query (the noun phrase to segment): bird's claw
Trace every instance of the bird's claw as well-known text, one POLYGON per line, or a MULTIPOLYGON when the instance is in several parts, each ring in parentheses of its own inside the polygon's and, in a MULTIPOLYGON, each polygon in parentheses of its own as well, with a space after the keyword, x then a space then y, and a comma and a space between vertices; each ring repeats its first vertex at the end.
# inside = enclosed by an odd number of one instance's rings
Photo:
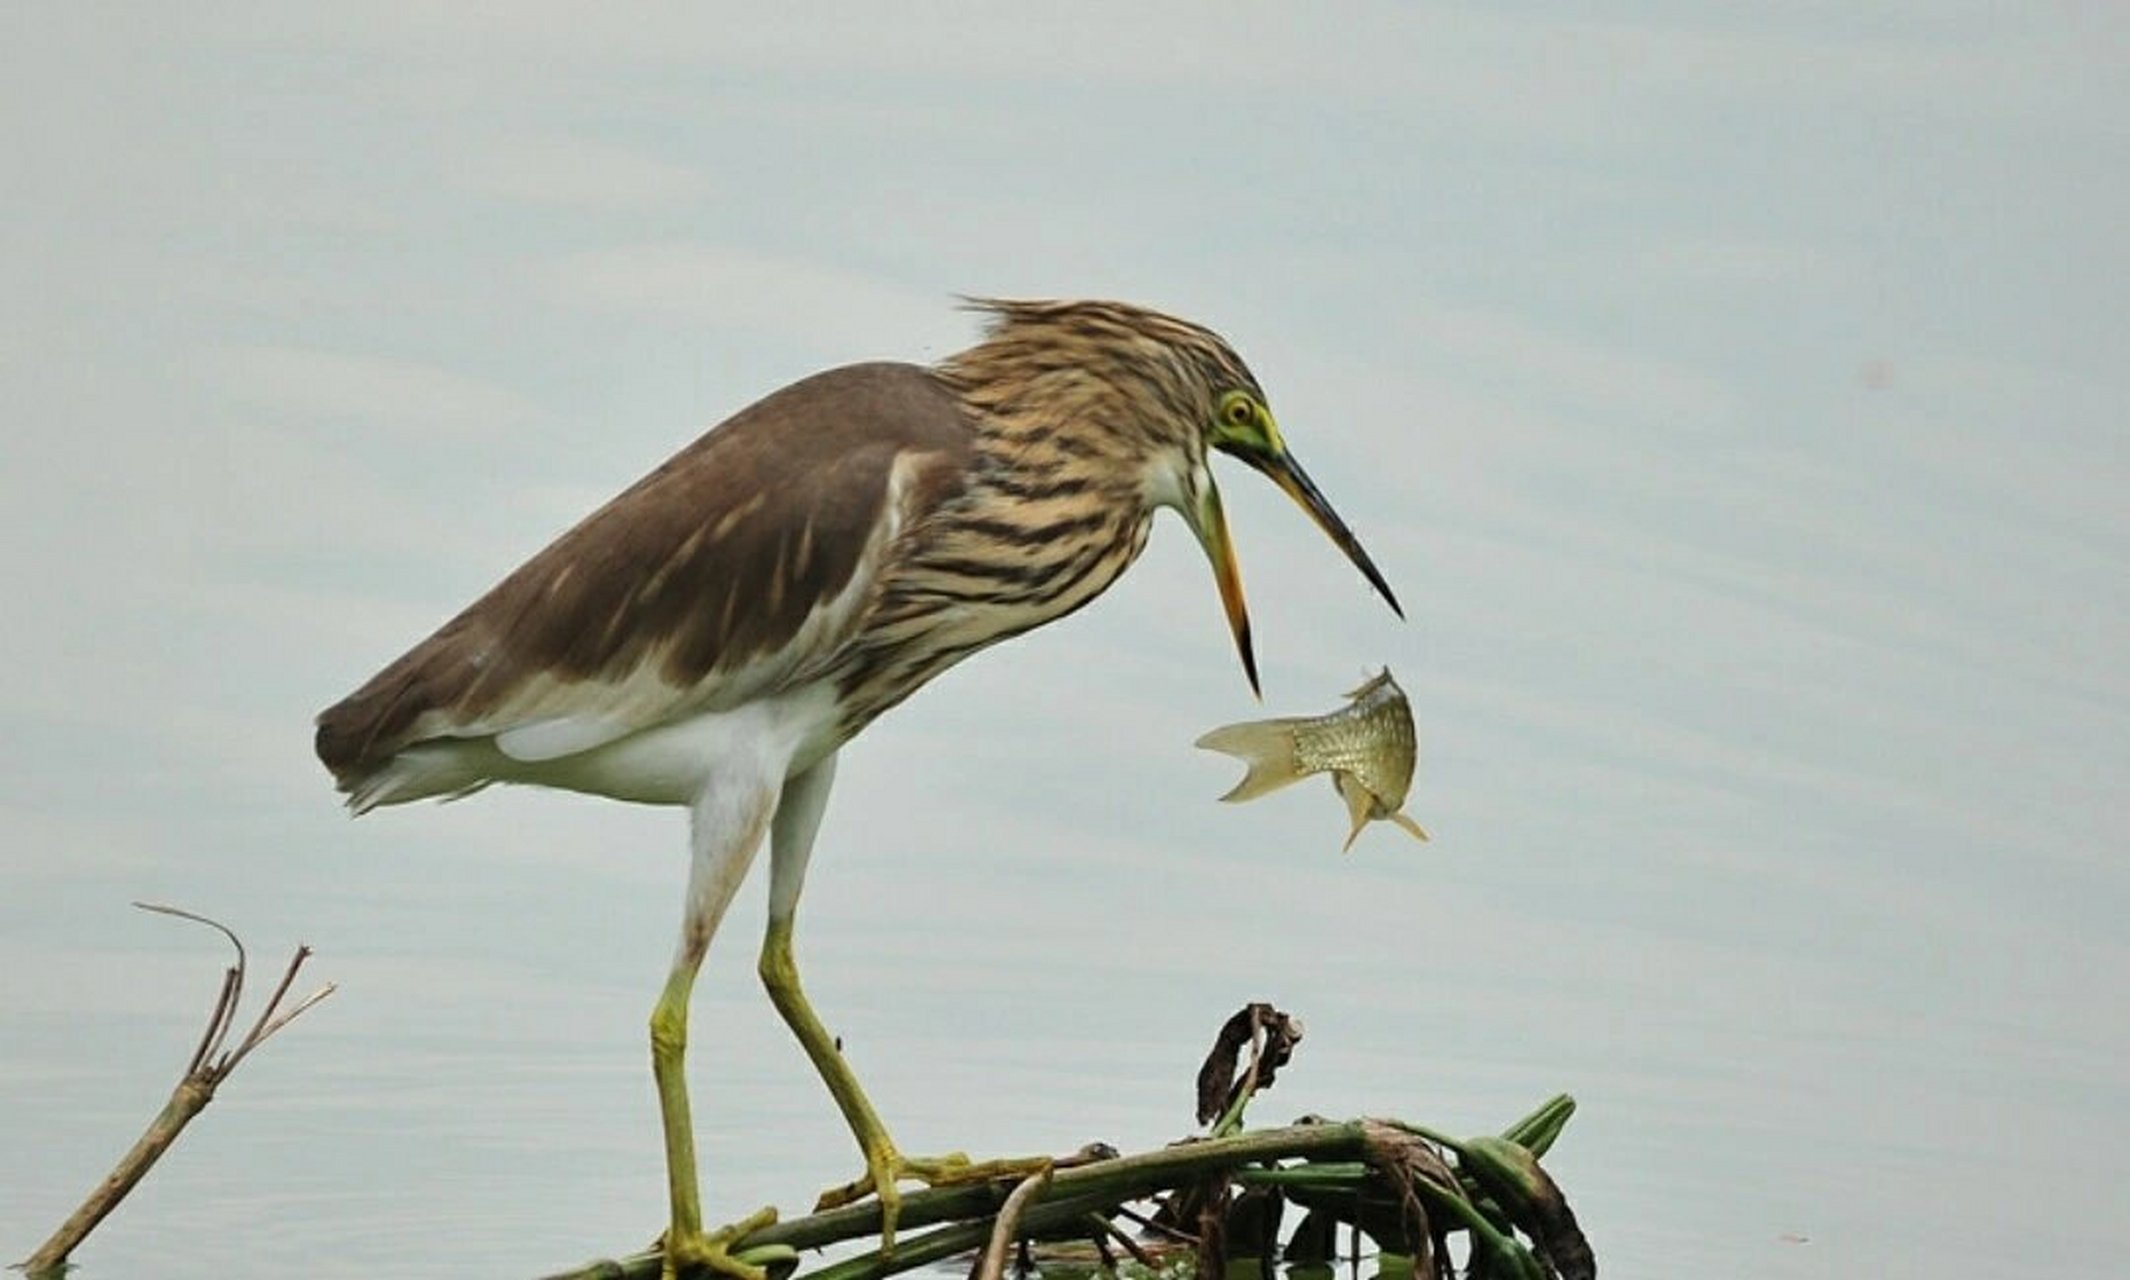
POLYGON ((960 1151, 936 1157, 907 1157, 885 1143, 867 1150, 867 1171, 853 1181, 822 1191, 815 1206, 816 1213, 853 1204, 871 1195, 879 1199, 882 1213, 881 1234, 883 1255, 892 1256, 901 1203, 900 1182, 913 1181, 932 1187, 1023 1177, 1053 1165, 1049 1156, 976 1162, 960 1151))
POLYGON ((713 1231, 678 1235, 670 1230, 658 1242, 664 1256, 660 1280, 694 1280, 701 1277, 725 1277, 729 1280, 768 1280, 771 1266, 797 1257, 787 1246, 771 1245, 735 1252, 731 1247, 752 1233, 777 1222, 775 1207, 765 1207, 743 1219, 713 1231))

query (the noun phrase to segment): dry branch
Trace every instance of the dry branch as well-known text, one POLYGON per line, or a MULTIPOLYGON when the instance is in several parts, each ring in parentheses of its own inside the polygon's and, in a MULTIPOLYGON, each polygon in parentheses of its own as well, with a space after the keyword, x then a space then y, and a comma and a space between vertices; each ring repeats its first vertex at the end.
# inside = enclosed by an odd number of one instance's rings
POLYGON ((245 1036, 232 1048, 225 1048, 242 996, 247 969, 246 951, 236 934, 215 920, 181 909, 157 904, 135 903, 141 909, 197 922, 221 932, 236 951, 236 961, 226 969, 206 1027, 173 1094, 134 1145, 54 1233, 19 1266, 31 1280, 62 1276, 72 1252, 123 1200, 171 1146, 187 1124, 209 1104, 219 1086, 253 1050, 302 1013, 336 990, 330 983, 283 1012, 279 1008, 311 950, 299 945, 274 991, 245 1036))
POLYGON ((1053 1168, 1046 1167, 1040 1171, 1027 1177, 1010 1193, 996 1216, 984 1254, 975 1274, 977 1280, 1002 1280, 1007 1254, 1019 1237, 1022 1215, 1029 1201, 1049 1185, 1054 1175, 1053 1168))

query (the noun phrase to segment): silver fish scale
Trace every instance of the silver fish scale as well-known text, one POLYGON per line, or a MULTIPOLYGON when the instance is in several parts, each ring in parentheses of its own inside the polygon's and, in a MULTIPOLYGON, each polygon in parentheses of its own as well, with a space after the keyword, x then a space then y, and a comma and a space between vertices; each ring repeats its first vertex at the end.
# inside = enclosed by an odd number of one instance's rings
POLYGON ((1398 810, 1404 803, 1413 775, 1416 740, 1408 703, 1395 687, 1387 682, 1372 688, 1358 700, 1337 711, 1295 724, 1296 761, 1307 773, 1334 769, 1349 774, 1369 790, 1387 810, 1398 810))

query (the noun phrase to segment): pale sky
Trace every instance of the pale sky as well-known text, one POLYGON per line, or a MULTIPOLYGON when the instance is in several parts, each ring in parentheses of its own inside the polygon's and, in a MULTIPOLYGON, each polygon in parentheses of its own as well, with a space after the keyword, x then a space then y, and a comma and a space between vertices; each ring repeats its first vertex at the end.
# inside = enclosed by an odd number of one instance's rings
MULTIPOLYGON (((1583 1099, 1558 1167, 1610 1275, 2082 1275, 2128 1249, 2130 1003, 2130 515, 2130 10, 2104 3, 1915 3, 1394 5, 982 6, 22 6, 0 36, 0 599, 0 1149, 43 1154, 0 1172, 0 1255, 25 1254, 151 1114, 188 1049, 221 959, 208 940, 124 906, 157 898, 228 919, 266 962, 303 938, 344 992, 251 1063, 185 1150, 82 1256, 88 1274, 222 1275, 278 1260, 316 1275, 526 1273, 648 1240, 663 1204, 642 1028, 670 950, 686 856, 676 814, 521 792, 346 820, 309 748, 310 719, 611 493, 734 409, 813 369, 867 358, 936 359, 975 336, 955 294, 1124 297, 1223 331, 1258 373, 1293 447, 1381 563, 1411 617, 1399 624, 1287 500, 1240 466, 1221 471, 1253 607, 1267 701, 1251 703, 1198 550, 1176 520, 1103 601, 951 672, 847 750, 800 921, 800 966, 906 1147, 1146 1146, 1183 1133, 1195 1057, 1236 1004, 1270 998, 1312 1032, 1266 1114, 1384 1112, 1476 1132, 1564 1088, 1583 1099), (1209 726, 1258 714, 1317 711, 1386 662, 1411 694, 1424 746, 1410 807, 1433 844, 1378 827, 1342 859, 1343 813, 1327 785, 1220 807, 1234 765, 1189 745, 1209 726)), ((713 1218, 850 1175, 848 1141, 752 981, 758 886, 721 935, 698 996, 697 1104, 713 1218)))

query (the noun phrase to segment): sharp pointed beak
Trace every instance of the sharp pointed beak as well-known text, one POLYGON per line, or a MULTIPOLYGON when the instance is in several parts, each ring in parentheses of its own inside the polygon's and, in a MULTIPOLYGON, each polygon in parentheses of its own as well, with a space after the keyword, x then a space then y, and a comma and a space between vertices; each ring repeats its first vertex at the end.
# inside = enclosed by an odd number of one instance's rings
POLYGON ((1233 451, 1243 460, 1269 478, 1298 503, 1361 572, 1399 618, 1404 619, 1402 608, 1389 585, 1358 540, 1293 456, 1281 448, 1272 453, 1233 451))
POLYGON ((1261 691, 1254 653, 1246 602, 1238 565, 1219 493, 1209 480, 1197 510, 1189 514, 1189 522, 1197 536, 1213 569, 1224 610, 1240 659, 1254 695, 1261 699, 1261 691))

